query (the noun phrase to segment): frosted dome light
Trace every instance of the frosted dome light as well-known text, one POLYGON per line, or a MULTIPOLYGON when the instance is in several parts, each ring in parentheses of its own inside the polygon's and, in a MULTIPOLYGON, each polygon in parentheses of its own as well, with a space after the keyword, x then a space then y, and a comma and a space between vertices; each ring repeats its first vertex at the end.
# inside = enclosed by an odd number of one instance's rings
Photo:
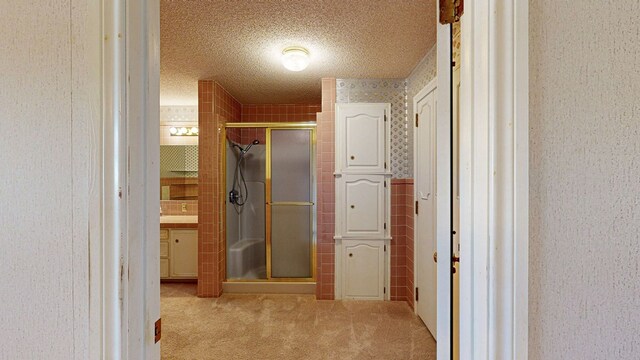
POLYGON ((288 47, 283 50, 282 55, 282 62, 285 68, 291 71, 297 72, 304 70, 308 66, 309 62, 309 52, 305 48, 299 47, 288 47))

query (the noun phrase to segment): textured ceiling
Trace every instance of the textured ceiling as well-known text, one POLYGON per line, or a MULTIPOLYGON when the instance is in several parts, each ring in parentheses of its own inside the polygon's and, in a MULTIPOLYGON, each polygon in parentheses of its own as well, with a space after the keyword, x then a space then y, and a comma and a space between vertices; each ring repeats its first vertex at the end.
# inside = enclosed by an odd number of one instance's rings
POLYGON ((436 41, 436 0, 347 0, 287 1, 281 0, 247 1, 161 0, 161 105, 197 105, 197 79, 215 79, 242 103, 293 103, 320 102, 321 77, 354 78, 405 78, 436 41), (294 45, 304 46, 310 51, 311 62, 307 69, 298 73, 288 71, 281 65, 280 55, 283 48, 294 45))

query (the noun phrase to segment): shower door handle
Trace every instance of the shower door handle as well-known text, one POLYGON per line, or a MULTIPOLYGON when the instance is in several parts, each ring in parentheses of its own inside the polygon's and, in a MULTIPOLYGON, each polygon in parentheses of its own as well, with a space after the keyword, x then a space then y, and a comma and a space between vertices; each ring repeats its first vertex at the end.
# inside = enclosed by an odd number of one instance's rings
POLYGON ((316 204, 313 202, 266 202, 266 205, 272 206, 277 205, 275 206, 279 205, 300 206, 312 206, 316 204))

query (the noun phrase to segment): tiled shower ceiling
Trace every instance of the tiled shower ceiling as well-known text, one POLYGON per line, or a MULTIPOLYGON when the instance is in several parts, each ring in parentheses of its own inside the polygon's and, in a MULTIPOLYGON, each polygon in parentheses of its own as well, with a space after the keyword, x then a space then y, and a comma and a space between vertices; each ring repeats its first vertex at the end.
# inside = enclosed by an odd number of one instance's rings
POLYGON ((242 103, 317 103, 320 99, 320 79, 324 77, 351 78, 406 78, 419 61, 436 41, 436 0, 379 1, 363 0, 221 1, 191 1, 161 0, 161 105, 197 105, 197 79, 215 79, 242 103), (293 45, 305 46, 311 52, 311 63, 305 71, 294 73, 285 70, 280 61, 280 54, 283 48, 293 45))

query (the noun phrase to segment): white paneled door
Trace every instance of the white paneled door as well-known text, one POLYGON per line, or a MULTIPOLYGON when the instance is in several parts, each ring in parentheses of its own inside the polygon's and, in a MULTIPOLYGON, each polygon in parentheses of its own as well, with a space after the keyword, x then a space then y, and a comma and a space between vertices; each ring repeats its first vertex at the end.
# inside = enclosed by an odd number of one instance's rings
POLYGON ((376 173, 384 173, 387 167, 386 140, 386 128, 385 123, 388 104, 359 104, 338 104, 336 116, 338 120, 336 138, 337 145, 341 148, 342 154, 337 167, 345 172, 376 173))
POLYGON ((415 97, 415 109, 417 116, 415 132, 415 196, 417 209, 415 217, 415 279, 417 299, 416 304, 416 311, 434 337, 436 338, 437 308, 436 233, 435 200, 436 166, 436 139, 435 135, 436 115, 436 89, 426 89, 415 97))
POLYGON ((353 236, 358 237, 379 238, 383 238, 386 229, 385 220, 385 175, 345 175, 342 183, 344 187, 344 202, 342 203, 343 225, 344 223, 343 236, 348 237, 353 236))
POLYGON ((377 240, 344 240, 342 257, 343 261, 343 267, 346 275, 343 285, 343 296, 347 299, 374 300, 384 300, 384 276, 385 272, 384 265, 384 242, 377 240))

